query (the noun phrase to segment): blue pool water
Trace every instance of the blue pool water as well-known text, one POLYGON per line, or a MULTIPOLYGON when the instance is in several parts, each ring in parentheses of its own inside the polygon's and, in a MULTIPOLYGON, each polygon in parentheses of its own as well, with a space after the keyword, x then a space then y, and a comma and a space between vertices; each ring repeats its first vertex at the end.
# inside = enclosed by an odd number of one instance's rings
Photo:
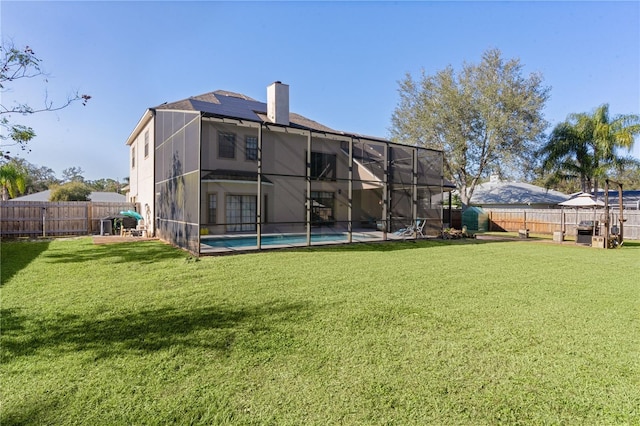
MULTIPOLYGON (((248 247, 257 245, 257 236, 242 236, 240 237, 218 237, 203 239, 200 241, 209 247, 220 248, 237 248, 248 247)), ((306 234, 290 234, 286 235, 263 235, 261 238, 261 246, 276 245, 302 245, 306 244, 307 238, 306 234)), ((312 234, 311 239, 312 243, 319 242, 342 241, 347 241, 348 233, 335 233, 333 234, 312 234)), ((362 239, 363 235, 358 235, 358 239, 362 239)))

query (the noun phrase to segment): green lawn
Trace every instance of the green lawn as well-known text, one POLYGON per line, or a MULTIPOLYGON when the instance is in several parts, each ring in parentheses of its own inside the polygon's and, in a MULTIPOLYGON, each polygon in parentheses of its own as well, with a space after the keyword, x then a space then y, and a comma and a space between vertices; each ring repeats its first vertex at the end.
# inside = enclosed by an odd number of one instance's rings
POLYGON ((627 242, 621 250, 602 250, 543 242, 430 241, 292 250, 195 259, 158 241, 99 246, 84 238, 46 242, 2 242, 0 424, 253 424, 257 425, 350 424, 640 424, 640 244, 627 242))

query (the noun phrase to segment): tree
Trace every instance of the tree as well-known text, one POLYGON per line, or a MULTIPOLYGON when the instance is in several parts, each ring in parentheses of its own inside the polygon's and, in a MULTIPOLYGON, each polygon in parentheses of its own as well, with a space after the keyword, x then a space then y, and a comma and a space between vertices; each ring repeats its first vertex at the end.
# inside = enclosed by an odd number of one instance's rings
POLYGON ((75 181, 80 182, 85 182, 84 174, 84 170, 80 167, 74 167, 76 166, 67 168, 62 171, 63 181, 67 182, 71 182, 75 181))
MULTIPOLYGON (((27 104, 16 102, 12 105, 5 104, 4 99, 0 105, 0 126, 3 131, 0 135, 0 156, 9 159, 11 154, 5 148, 16 146, 26 151, 28 142, 34 138, 36 134, 31 127, 12 122, 11 118, 12 114, 29 115, 42 112, 61 110, 78 101, 85 105, 92 96, 76 92, 59 104, 55 104, 46 97, 42 106, 34 108, 27 104)), ((0 93, 6 93, 9 89, 7 85, 17 80, 42 77, 46 83, 46 74, 41 67, 42 60, 37 56, 31 47, 18 48, 12 41, 4 40, 0 46, 0 93)))
POLYGON ((18 169, 23 170, 25 177, 25 187, 24 194, 30 194, 40 192, 60 183, 58 179, 56 178, 55 173, 51 168, 44 166, 37 166, 28 162, 24 158, 13 157, 6 163, 15 165, 18 169))
POLYGON ((591 113, 570 114, 566 121, 555 126, 548 140, 539 153, 543 161, 542 165, 543 173, 547 174, 545 183, 548 187, 563 181, 578 181, 583 192, 597 193, 599 184, 605 179, 623 173, 625 168, 637 166, 637 161, 630 157, 621 155, 621 151, 631 149, 635 138, 640 132, 640 116, 631 114, 610 117, 609 104, 603 104, 591 113))
POLYGON ((613 180, 622 184, 625 189, 634 190, 640 190, 640 161, 634 160, 626 166, 621 170, 615 169, 611 171, 609 178, 613 180))
POLYGON ((49 200, 52 201, 88 201, 88 198, 92 191, 85 183, 77 181, 73 181, 53 188, 51 192, 49 200))
POLYGON ((118 181, 114 179, 108 178, 102 178, 97 180, 89 181, 88 184, 92 190, 96 191, 111 192, 115 192, 119 193, 124 185, 118 181))
POLYGON ((548 188, 552 187, 556 188, 561 187, 568 192, 588 192, 592 187, 592 178, 594 170, 593 158, 589 152, 588 144, 577 131, 575 127, 568 122, 564 122, 556 125, 551 134, 548 141, 541 149, 540 155, 543 159, 542 167, 543 175, 551 170, 553 172, 547 175, 544 184, 548 188))
POLYGON ((519 59, 504 60, 499 49, 484 51, 480 65, 465 64, 458 74, 450 66, 429 77, 422 69, 421 78, 416 82, 409 73, 399 84, 400 101, 392 116, 391 138, 396 142, 443 150, 445 155, 445 176, 453 181, 459 191, 462 202, 467 205, 477 184, 490 174, 510 175, 522 170, 531 171, 531 155, 539 145, 547 124, 543 118, 542 111, 549 96, 549 88, 542 85, 542 76, 534 73, 525 78, 519 59))
POLYGON ((0 166, 0 185, 2 193, 2 200, 5 201, 10 198, 14 198, 25 191, 25 178, 26 178, 24 170, 12 163, 7 163, 0 166))

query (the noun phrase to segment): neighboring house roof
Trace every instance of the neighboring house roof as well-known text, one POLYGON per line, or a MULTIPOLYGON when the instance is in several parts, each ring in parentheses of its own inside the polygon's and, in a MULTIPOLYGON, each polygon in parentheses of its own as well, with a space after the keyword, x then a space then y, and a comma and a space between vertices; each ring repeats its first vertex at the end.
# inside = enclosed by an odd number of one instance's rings
MULTIPOLYGON (((91 193, 88 198, 92 201, 97 202, 126 202, 126 198, 124 195, 112 192, 101 192, 97 191, 91 193)), ((29 201, 46 202, 50 200, 51 190, 46 190, 40 192, 19 197, 14 198, 8 201, 29 201)))
POLYGON ((126 202, 126 197, 125 195, 113 192, 104 192, 94 191, 88 197, 90 201, 97 202, 126 202))
MULTIPOLYGON (((640 209, 640 190, 623 190, 623 204, 625 208, 640 209)), ((609 190, 608 193, 609 201, 609 205, 613 207, 617 207, 619 203, 619 195, 618 190, 609 190)), ((598 191, 598 200, 604 200, 604 191, 598 191)))
POLYGON ((508 205, 547 206, 556 205, 561 202, 568 200, 570 196, 555 190, 548 190, 544 188, 525 183, 493 181, 477 185, 469 204, 489 207, 492 205, 499 205, 504 206, 508 205))

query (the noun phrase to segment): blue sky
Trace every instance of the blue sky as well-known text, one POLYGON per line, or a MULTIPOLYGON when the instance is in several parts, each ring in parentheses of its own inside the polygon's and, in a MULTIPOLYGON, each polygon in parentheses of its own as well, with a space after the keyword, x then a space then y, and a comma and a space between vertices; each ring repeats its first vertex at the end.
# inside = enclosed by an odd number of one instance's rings
MULTIPOLYGON (((612 113, 640 113, 640 2, 202 2, 39 2, 2 0, 0 7, 1 36, 32 47, 50 75, 47 83, 37 79, 14 85, 11 91, 2 94, 2 104, 11 104, 14 99, 39 107, 47 92, 49 99, 61 101, 74 90, 93 96, 87 107, 77 104, 60 112, 15 118, 33 126, 38 136, 30 143, 31 153, 22 155, 33 164, 51 167, 59 176, 65 167, 82 167, 88 180, 106 177, 121 179, 128 176, 128 150, 124 143, 146 108, 220 89, 242 93, 261 101, 266 101, 266 86, 277 79, 290 85, 291 110, 336 129, 382 137, 388 136, 391 115, 398 102, 398 83, 408 72, 417 77, 423 67, 429 75, 450 65, 459 70, 464 62, 478 63, 484 50, 500 48, 505 58, 520 58, 526 73, 541 72, 552 93, 544 114, 552 126, 574 112, 588 112, 607 102, 612 113)), ((632 153, 640 160, 640 139, 632 153)))

